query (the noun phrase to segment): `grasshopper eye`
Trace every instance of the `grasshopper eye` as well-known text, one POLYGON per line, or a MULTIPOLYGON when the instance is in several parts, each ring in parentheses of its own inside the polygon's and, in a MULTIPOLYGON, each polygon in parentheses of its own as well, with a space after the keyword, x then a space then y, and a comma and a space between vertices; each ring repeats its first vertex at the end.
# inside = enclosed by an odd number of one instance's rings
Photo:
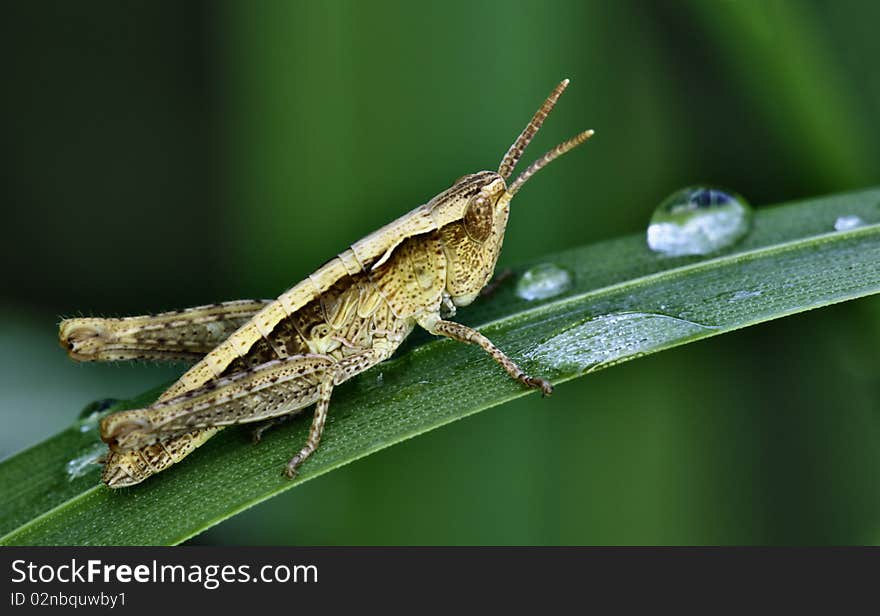
POLYGON ((478 242, 482 242, 486 240, 491 233, 493 220, 491 204, 489 199, 482 194, 475 197, 470 203, 464 218, 464 222, 465 230, 472 239, 478 242))

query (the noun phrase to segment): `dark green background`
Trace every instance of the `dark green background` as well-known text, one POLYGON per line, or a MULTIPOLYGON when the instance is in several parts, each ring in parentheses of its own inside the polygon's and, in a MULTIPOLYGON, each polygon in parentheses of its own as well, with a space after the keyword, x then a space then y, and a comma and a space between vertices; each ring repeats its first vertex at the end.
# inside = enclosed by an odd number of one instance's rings
MULTIPOLYGON (((3 67, 2 254, 5 269, 0 295, 0 455, 6 456, 66 426, 88 400, 131 395, 173 377, 181 367, 73 365, 55 343, 60 316, 131 314, 237 298, 274 296, 355 240, 431 197, 464 173, 497 166, 500 157, 551 87, 565 76, 573 82, 526 159, 584 128, 596 128, 596 138, 540 175, 514 201, 501 265, 533 260, 546 253, 644 229, 655 204, 680 186, 704 182, 730 187, 759 205, 880 184, 879 8, 865 2, 706 2, 414 2, 5 3, 0 34, 3 67)), ((549 401, 531 396, 414 439, 287 492, 198 536, 195 543, 387 544, 876 543, 880 540, 879 302, 865 300, 806 314, 664 353, 564 384, 549 401)))

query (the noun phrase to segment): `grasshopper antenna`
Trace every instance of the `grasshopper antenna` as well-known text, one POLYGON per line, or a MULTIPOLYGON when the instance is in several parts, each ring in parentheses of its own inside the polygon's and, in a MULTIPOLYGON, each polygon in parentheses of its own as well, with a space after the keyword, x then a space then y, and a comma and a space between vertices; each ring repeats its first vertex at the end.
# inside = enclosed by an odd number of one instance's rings
POLYGON ((546 118, 554 107, 557 101, 569 83, 569 79, 565 79, 557 85, 534 115, 528 124, 505 154, 499 166, 498 172, 505 180, 509 178, 529 143, 541 127, 546 118))
POLYGON ((507 192, 512 196, 516 194, 521 187, 536 173, 541 169, 557 158, 585 142, 594 134, 594 130, 587 130, 558 145, 546 153, 540 158, 534 162, 519 175, 509 187, 507 192))

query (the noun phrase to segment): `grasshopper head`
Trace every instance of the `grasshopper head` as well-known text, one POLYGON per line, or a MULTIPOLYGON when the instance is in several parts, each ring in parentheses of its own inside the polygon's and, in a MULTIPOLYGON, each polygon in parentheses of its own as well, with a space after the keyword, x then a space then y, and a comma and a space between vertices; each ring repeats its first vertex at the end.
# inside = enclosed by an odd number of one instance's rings
POLYGON ((586 141, 593 134, 592 130, 585 131, 551 149, 527 168, 511 183, 507 184, 526 147, 538 131, 569 82, 567 78, 557 85, 504 156, 497 172, 484 171, 462 177, 448 190, 435 198, 437 206, 432 213, 441 230, 447 255, 454 264, 447 275, 447 292, 457 306, 470 304, 492 277, 503 239, 509 213, 509 204, 521 187, 538 171, 557 158, 586 141))

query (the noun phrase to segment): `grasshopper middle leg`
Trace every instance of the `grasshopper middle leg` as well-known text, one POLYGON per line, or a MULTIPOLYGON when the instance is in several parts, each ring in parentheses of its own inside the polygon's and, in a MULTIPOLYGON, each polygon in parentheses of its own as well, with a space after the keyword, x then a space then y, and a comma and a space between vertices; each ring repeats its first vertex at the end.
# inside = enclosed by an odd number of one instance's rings
POLYGON ((251 439, 254 444, 260 443, 265 432, 287 421, 293 415, 287 415, 266 420, 259 423, 251 432, 251 439))

